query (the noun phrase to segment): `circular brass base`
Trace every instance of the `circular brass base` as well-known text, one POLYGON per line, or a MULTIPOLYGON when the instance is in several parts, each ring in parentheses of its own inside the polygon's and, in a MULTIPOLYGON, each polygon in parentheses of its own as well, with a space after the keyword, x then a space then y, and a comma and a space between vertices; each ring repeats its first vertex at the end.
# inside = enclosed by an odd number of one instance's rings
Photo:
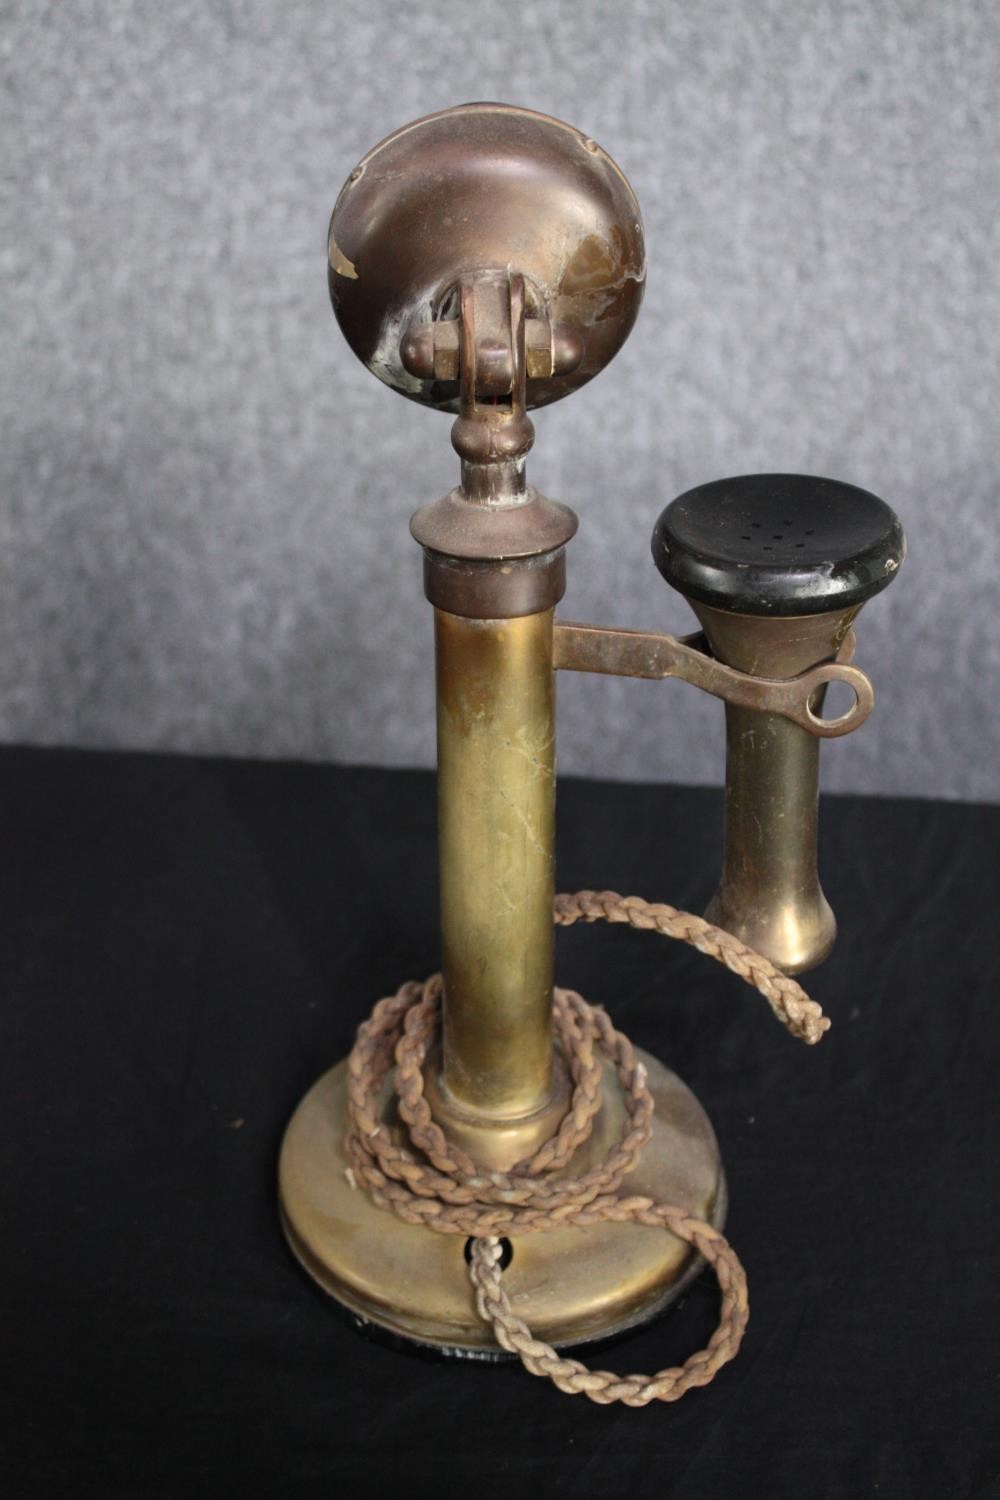
MULTIPOLYGON (((283 1226, 294 1254, 318 1283, 363 1322, 455 1354, 487 1356, 497 1348, 491 1331, 476 1312, 462 1238, 407 1224, 373 1204, 364 1191, 352 1185, 344 1152, 346 1063, 342 1062, 320 1078, 301 1102, 289 1124, 279 1159, 279 1187, 283 1226)), ((564 1347, 607 1338, 653 1318, 678 1296, 703 1263, 690 1247, 665 1231, 632 1224, 608 1223, 585 1229, 574 1228, 511 1238, 512 1258, 503 1278, 513 1307, 539 1337, 564 1347)), ((681 1206, 719 1227, 726 1213, 725 1183, 713 1129, 697 1100, 676 1075, 640 1051, 656 1106, 653 1133, 637 1167, 622 1183, 622 1195, 643 1194, 681 1206)), ((569 1163, 568 1175, 577 1175, 602 1157, 620 1133, 624 1112, 620 1086, 611 1066, 606 1067, 603 1102, 591 1138, 569 1163)), ((398 1130, 391 1090, 387 1085, 383 1104, 387 1126, 398 1130)))

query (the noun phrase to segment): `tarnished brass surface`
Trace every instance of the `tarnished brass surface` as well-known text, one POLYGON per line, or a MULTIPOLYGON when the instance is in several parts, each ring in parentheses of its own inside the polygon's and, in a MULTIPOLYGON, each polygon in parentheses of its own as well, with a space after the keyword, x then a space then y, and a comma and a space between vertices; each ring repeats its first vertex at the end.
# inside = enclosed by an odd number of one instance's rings
MULTIPOLYGON (((815 965, 828 955, 836 937, 836 921, 820 886, 817 865, 818 771, 819 741, 799 726, 773 713, 726 704, 727 745, 724 861, 720 886, 706 912, 707 919, 733 933, 785 971, 795 974, 815 965)), ((746 673, 790 678, 837 654, 859 608, 793 617, 739 615, 690 601, 717 657, 746 673)), ((813 707, 820 711, 822 688, 813 707)))
POLYGON ((561 547, 556 551, 524 559, 510 558, 499 564, 494 560, 469 560, 447 556, 429 549, 424 552, 424 584, 426 597, 436 608, 467 618, 494 619, 514 618, 551 609, 562 599, 566 585, 565 550, 561 547))
MULTIPOLYGON (((406 370, 424 380, 458 381, 460 372, 461 324, 458 318, 420 325, 403 338, 400 356, 406 370)), ((526 372, 529 379, 540 379, 568 373, 577 367, 583 354, 582 337, 569 325, 552 326, 545 317, 528 318, 525 324, 526 372)))
POLYGON ((508 571, 517 560, 552 554, 573 538, 578 526, 578 518, 569 507, 547 498, 529 484, 520 503, 491 507, 470 502, 462 489, 457 488, 442 498, 420 508, 411 519, 410 528, 415 540, 432 554, 455 560, 493 562, 508 571))
MULTIPOLYGON (((358 1317, 415 1340, 471 1354, 496 1351, 491 1331, 476 1314, 464 1253, 465 1239, 404 1223, 350 1184, 344 1150, 346 1064, 342 1063, 322 1077, 302 1101, 285 1134, 279 1165, 279 1187, 284 1227, 294 1253, 313 1277, 358 1317)), ((570 1229, 513 1238, 513 1258, 503 1277, 514 1307, 538 1336, 565 1346, 605 1337, 646 1321, 672 1302, 701 1264, 688 1247, 667 1232, 632 1224, 603 1223, 586 1230, 570 1229)), ((725 1188, 714 1133, 700 1105, 683 1083, 659 1062, 640 1052, 656 1107, 652 1137, 636 1169, 625 1179, 621 1191, 676 1203, 719 1226, 725 1215, 725 1188)), ((605 1100, 591 1138, 564 1169, 575 1177, 602 1158, 620 1131, 624 1112, 619 1083, 610 1067, 605 1075, 605 1100)), ((383 1102, 387 1126, 397 1128, 389 1083, 383 1102)))
POLYGON ((472 620, 435 610, 438 725, 439 856, 445 997, 443 1091, 463 1110, 498 1119, 532 1113, 545 1105, 551 1088, 554 858, 554 674, 552 668, 552 611, 505 620, 472 620))
MULTIPOLYGON (((459 414, 452 428, 452 444, 461 457, 461 485, 441 499, 420 508, 411 520, 411 531, 432 566, 473 562, 496 565, 492 570, 465 574, 462 606, 432 597, 432 602, 455 613, 485 618, 525 614, 523 585, 529 577, 533 559, 554 556, 575 533, 578 519, 569 508, 547 499, 526 483, 525 461, 534 439, 534 427, 527 413, 524 280, 520 273, 483 271, 462 277, 459 302, 461 343, 459 414), (504 607, 490 611, 491 602, 503 599, 504 607), (497 358, 502 351, 509 353, 509 362, 497 358)), ((534 605, 539 610, 556 602, 550 598, 534 605)))
POLYGON ((338 198, 331 221, 328 249, 330 291, 338 321, 351 348, 382 381, 409 397, 452 412, 458 409, 457 361, 442 345, 440 362, 431 354, 429 370, 414 375, 404 362, 403 345, 413 369, 422 370, 420 326, 455 320, 455 288, 468 272, 513 267, 524 277, 528 301, 528 375, 550 366, 552 374, 531 380, 529 405, 544 405, 584 385, 612 359, 634 325, 644 287, 645 257, 640 211, 625 176, 602 148, 574 127, 533 111, 493 102, 453 107, 400 128, 368 153, 351 173, 338 198), (537 322, 547 322, 553 342, 544 360, 537 346, 537 322))
POLYGON ((553 1051, 551 1084, 546 1100, 535 1112, 508 1118, 485 1116, 478 1110, 465 1109, 443 1086, 440 1048, 429 1058, 424 1069, 424 1094, 435 1120, 445 1132, 451 1144, 463 1151, 484 1168, 506 1172, 539 1150, 557 1131, 571 1101, 572 1084, 565 1062, 558 1047, 553 1051))
POLYGON ((858 668, 844 664, 843 650, 837 663, 822 664, 790 678, 745 674, 709 655, 703 633, 684 637, 595 625, 557 622, 554 629, 554 656, 555 668, 659 680, 676 677, 732 704, 782 716, 819 738, 839 737, 861 726, 873 706, 874 695, 870 680, 858 668), (850 709, 834 719, 823 719, 814 711, 822 690, 831 681, 844 681, 853 691, 856 699, 850 709))

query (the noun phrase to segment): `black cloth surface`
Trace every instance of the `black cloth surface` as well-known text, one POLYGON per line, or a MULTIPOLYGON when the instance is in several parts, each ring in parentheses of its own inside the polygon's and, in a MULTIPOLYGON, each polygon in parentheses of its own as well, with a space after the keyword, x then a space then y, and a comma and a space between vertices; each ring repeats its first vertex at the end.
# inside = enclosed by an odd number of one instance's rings
MULTIPOLYGON (((833 1017, 833 1031, 813 1050, 790 1038, 753 990, 685 946, 603 925, 558 935, 558 979, 608 1006, 618 1026, 684 1076, 707 1108, 720 1138, 732 1199, 727 1231, 748 1269, 752 1318, 742 1352, 708 1389, 639 1412, 566 1397, 519 1367, 435 1360, 383 1346, 353 1331, 292 1261, 277 1223, 274 1168, 282 1129, 301 1095, 351 1044, 354 1029, 378 997, 438 967, 433 779, 429 774, 56 751, 0 751, 0 1151, 2 1158, 0 1481, 7 1496, 358 1496, 400 1494, 728 1497, 974 1497, 1000 1494, 1000 1254, 998 1250, 998 807, 843 798, 825 801, 821 840, 824 886, 841 923, 838 948, 806 984, 833 1017)), ((709 791, 566 782, 560 786, 559 888, 611 888, 701 910, 719 866, 721 796, 709 791)), ((678 1309, 596 1356, 601 1367, 649 1371, 681 1360, 708 1338, 718 1307, 714 1282, 703 1274, 678 1309)))

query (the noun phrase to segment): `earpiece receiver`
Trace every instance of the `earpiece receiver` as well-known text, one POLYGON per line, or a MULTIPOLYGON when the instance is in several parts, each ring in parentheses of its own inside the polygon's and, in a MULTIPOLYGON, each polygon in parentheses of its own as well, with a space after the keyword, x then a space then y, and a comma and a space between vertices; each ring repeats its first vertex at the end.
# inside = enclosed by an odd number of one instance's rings
MULTIPOLYGON (((663 510, 653 533, 652 550, 659 571, 692 605, 713 656, 750 677, 787 679, 824 664, 844 665, 853 651, 852 624, 864 603, 891 583, 904 557, 905 544, 899 520, 883 500, 849 484, 801 475, 763 474, 707 483, 680 496, 663 510)), ((812 732, 768 709, 727 703, 725 845, 722 879, 706 915, 791 974, 820 963, 833 945, 837 924, 820 886, 817 870, 818 739, 825 686, 809 697, 812 732)))

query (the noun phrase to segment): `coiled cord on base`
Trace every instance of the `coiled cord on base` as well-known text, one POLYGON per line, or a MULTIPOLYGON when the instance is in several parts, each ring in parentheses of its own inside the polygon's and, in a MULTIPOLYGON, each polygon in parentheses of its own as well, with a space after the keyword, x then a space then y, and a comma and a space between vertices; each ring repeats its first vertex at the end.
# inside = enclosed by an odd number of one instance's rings
MULTIPOLYGON (((348 1063, 348 1149, 350 1182, 407 1222, 473 1238, 469 1267, 479 1313, 491 1325, 499 1346, 518 1355, 530 1373, 547 1376, 560 1389, 605 1404, 617 1401, 633 1406, 676 1400, 692 1387, 706 1385, 738 1351, 749 1317, 746 1275, 737 1256, 721 1232, 676 1206, 618 1192, 651 1135, 653 1100, 629 1040, 613 1027, 606 1013, 569 990, 554 991, 554 1031, 567 1059, 573 1083, 572 1102, 556 1134, 536 1153, 506 1172, 486 1171, 451 1143, 433 1119, 424 1095, 422 1067, 440 1019, 441 975, 422 983, 406 982, 395 995, 380 1001, 360 1029, 348 1063), (502 1237, 611 1220, 663 1228, 691 1245, 712 1265, 722 1296, 719 1323, 707 1346, 680 1365, 649 1376, 592 1371, 538 1339, 513 1311, 502 1285, 502 1237), (624 1092, 626 1117, 622 1135, 604 1162, 577 1179, 554 1179, 589 1135, 600 1103, 601 1054, 613 1063, 624 1092), (407 1126, 411 1148, 395 1143, 376 1113, 378 1092, 393 1062, 400 1115, 407 1126)), ((819 1041, 831 1023, 796 982, 730 934, 693 915, 634 897, 584 891, 555 898, 554 919, 557 925, 607 920, 685 941, 725 965, 758 990, 791 1033, 811 1045, 819 1041)))

